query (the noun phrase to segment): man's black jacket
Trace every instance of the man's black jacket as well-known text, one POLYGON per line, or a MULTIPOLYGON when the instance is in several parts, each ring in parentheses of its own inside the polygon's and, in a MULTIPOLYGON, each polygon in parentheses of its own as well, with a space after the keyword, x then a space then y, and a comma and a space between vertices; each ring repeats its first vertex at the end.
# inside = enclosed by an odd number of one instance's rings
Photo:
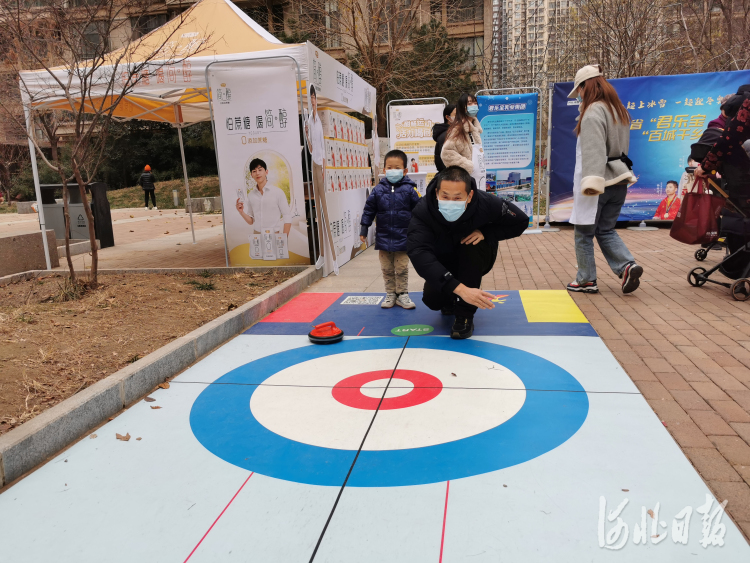
POLYGON ((529 218, 517 207, 501 198, 478 190, 472 186, 473 196, 465 211, 457 221, 451 223, 446 220, 439 211, 436 193, 437 182, 435 178, 427 188, 426 196, 421 199, 413 211, 407 234, 407 253, 418 274, 432 286, 447 293, 453 292, 460 282, 453 277, 445 275, 450 271, 444 264, 456 262, 450 258, 456 255, 461 245, 460 241, 475 230, 480 230, 486 239, 494 248, 493 253, 497 253, 498 241, 520 236, 527 227, 529 218))

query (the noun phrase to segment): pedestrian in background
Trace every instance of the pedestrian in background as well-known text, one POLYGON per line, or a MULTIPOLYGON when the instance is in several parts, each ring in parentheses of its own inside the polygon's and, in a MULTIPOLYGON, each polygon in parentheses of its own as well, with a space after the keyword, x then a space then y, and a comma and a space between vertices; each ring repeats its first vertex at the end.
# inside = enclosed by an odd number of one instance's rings
POLYGON ((450 125, 455 118, 456 112, 456 104, 449 104, 445 106, 444 105, 443 114, 444 123, 435 123, 432 128, 432 136, 434 141, 436 142, 434 154, 435 165, 439 173, 447 167, 443 162, 441 156, 442 149, 445 141, 447 131, 450 125))
POLYGON ((153 205, 153 210, 158 210, 155 198, 155 178, 151 171, 151 167, 147 164, 144 168, 144 170, 139 179, 139 184, 144 191, 145 203, 145 209, 148 210, 149 196, 150 195, 153 205))
POLYGON ((566 286, 570 292, 598 293, 593 241, 595 236, 611 269, 622 281, 622 293, 629 293, 637 289, 643 271, 615 230, 615 226, 626 198, 628 186, 636 181, 628 155, 630 132, 630 117, 615 90, 604 78, 599 64, 582 67, 576 74, 573 88, 568 97, 578 99, 580 115, 575 130, 577 136, 573 211, 569 222, 575 225, 575 246, 578 270, 575 281, 566 286))
POLYGON ((445 141, 441 153, 441 159, 446 167, 459 166, 468 172, 474 180, 476 185, 481 187, 483 178, 485 173, 481 154, 482 144, 481 136, 482 128, 476 117, 479 108, 475 96, 464 92, 460 97, 456 105, 456 116, 446 133, 445 141))
POLYGON ((367 198, 361 220, 360 237, 361 242, 366 242, 369 228, 377 216, 375 249, 379 250, 379 255, 386 293, 386 298, 381 304, 381 308, 391 308, 396 304, 405 309, 414 309, 415 305, 408 295, 408 279, 407 232, 412 215, 412 211, 420 199, 414 182, 406 174, 408 163, 407 156, 402 150, 391 150, 384 156, 385 176, 367 198))

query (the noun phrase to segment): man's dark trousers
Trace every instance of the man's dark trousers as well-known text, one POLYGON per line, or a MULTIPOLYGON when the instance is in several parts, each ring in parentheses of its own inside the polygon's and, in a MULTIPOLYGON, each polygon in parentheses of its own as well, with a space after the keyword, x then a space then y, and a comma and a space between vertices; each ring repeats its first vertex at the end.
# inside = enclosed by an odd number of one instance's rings
MULTIPOLYGON (((451 273, 455 279, 470 288, 480 288, 482 277, 491 270, 497 258, 498 244, 490 242, 485 239, 474 245, 461 244, 458 252, 449 256, 441 256, 440 261, 451 273)), ((455 303, 455 313, 457 317, 473 318, 478 307, 466 303, 454 293, 443 292, 428 283, 425 283, 422 299, 426 306, 432 310, 437 310, 455 303)))

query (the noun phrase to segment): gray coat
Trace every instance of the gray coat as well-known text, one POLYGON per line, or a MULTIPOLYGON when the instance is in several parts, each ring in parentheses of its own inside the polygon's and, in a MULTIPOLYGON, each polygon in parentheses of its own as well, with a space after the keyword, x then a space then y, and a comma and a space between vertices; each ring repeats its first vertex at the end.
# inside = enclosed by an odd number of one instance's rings
POLYGON ((627 180, 630 184, 635 183, 636 179, 633 173, 623 161, 619 160, 608 161, 608 157, 618 157, 628 154, 629 147, 630 129, 629 124, 616 123, 606 105, 602 102, 595 102, 585 112, 581 125, 579 137, 581 148, 582 169, 581 190, 586 195, 597 195, 603 193, 606 186, 614 185, 627 180))

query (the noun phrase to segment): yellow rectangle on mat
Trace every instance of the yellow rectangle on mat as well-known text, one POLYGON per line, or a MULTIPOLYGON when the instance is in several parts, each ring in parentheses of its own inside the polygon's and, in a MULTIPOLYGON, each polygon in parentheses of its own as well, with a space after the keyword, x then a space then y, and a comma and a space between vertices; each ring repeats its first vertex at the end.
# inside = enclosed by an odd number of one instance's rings
POLYGON ((520 290, 519 294, 527 317, 528 322, 571 323, 587 323, 588 321, 583 313, 577 306, 566 290, 520 290))

